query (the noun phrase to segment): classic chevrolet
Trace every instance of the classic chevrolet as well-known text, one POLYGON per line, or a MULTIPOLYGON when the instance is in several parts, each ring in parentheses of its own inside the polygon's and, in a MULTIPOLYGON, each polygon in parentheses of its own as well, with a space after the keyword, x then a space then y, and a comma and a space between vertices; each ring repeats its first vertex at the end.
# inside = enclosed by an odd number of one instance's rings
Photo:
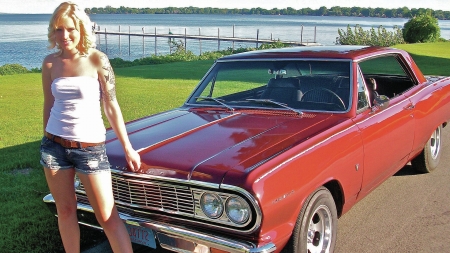
MULTIPOLYGON (((337 235, 337 219, 384 181, 408 163, 421 172, 431 172, 438 166, 442 147, 441 130, 450 118, 450 77, 424 76, 407 52, 392 48, 357 46, 315 46, 253 51, 224 57, 216 61, 181 107, 127 123, 127 130, 134 147, 138 149, 143 163, 139 171, 133 172, 128 168, 119 142, 111 129, 107 133, 107 150, 112 169, 114 195, 120 214, 128 229, 133 242, 151 247, 183 252, 333 252, 337 235)), ((80 224, 100 229, 81 183, 77 178, 75 183, 80 224)), ((56 216, 54 201, 50 194, 43 199, 56 216)))

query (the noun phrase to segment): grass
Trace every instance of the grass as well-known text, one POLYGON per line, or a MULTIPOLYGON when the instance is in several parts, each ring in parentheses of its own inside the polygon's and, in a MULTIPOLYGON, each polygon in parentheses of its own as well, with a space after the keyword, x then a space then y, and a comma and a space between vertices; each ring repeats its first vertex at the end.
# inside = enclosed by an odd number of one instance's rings
MULTIPOLYGON (((2 252, 63 252, 57 228, 56 219, 52 217, 42 201, 42 197, 47 194, 48 190, 39 160, 39 145, 42 134, 42 105, 43 101, 40 74, 31 73, 4 76, 0 76, 0 191, 1 191, 0 222, 2 230, 0 234, 0 248, 2 252)), ((184 62, 156 65, 140 66, 116 69, 117 95, 126 121, 177 107, 181 105, 204 74, 209 68, 213 61, 184 62)), ((424 73, 428 75, 443 75, 450 76, 450 43, 399 45, 395 47, 406 49, 411 53, 424 73)), ((92 234, 82 232, 84 247, 92 243, 92 234)))
MULTIPOLYGON (((40 74, 0 75, 0 189, 1 193, 0 220, 1 227, 0 238, 0 252, 62 252, 62 247, 59 236, 56 220, 50 213, 42 201, 42 197, 49 193, 41 166, 39 162, 39 146, 42 135, 42 106, 43 100, 40 74)), ((117 95, 126 121, 173 108, 181 105, 210 66, 213 61, 190 62, 116 69, 117 95)), ((85 247, 93 242, 88 233, 82 233, 85 247)))

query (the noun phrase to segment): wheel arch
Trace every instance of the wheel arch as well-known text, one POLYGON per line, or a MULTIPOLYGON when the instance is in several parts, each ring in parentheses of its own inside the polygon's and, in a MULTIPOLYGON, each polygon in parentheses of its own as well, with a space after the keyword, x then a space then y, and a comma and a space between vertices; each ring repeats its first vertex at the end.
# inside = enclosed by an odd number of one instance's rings
POLYGON ((345 202, 345 197, 340 183, 336 180, 332 180, 322 185, 329 190, 333 198, 336 205, 336 209, 337 211, 338 217, 341 217, 343 211, 343 207, 345 202))

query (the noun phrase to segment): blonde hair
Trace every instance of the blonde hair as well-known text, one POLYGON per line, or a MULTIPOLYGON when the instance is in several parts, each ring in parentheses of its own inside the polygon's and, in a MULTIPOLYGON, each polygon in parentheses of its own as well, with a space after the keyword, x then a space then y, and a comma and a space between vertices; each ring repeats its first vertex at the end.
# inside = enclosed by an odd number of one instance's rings
POLYGON ((61 51, 61 47, 56 43, 55 36, 55 32, 58 26, 62 23, 62 19, 67 17, 72 19, 75 25, 75 27, 80 33, 80 41, 76 47, 80 53, 86 55, 90 47, 95 47, 95 36, 93 30, 93 25, 90 19, 86 13, 78 7, 75 3, 69 2, 63 2, 56 8, 50 20, 48 30, 48 40, 50 44, 48 48, 52 49, 56 47, 61 51))

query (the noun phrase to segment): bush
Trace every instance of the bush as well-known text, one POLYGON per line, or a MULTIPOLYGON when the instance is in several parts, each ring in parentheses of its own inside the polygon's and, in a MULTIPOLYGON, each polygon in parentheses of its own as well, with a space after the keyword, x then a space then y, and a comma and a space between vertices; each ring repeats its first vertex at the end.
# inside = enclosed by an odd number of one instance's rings
POLYGON ((383 46, 387 47, 398 44, 403 44, 404 42, 402 34, 402 30, 397 27, 394 27, 394 31, 387 31, 383 26, 379 26, 376 31, 373 27, 367 31, 358 25, 355 26, 354 31, 348 24, 346 33, 343 29, 338 29, 339 37, 336 38, 336 44, 341 45, 362 45, 379 46, 383 46))
POLYGON ((11 75, 16 74, 29 73, 30 71, 26 68, 19 64, 6 64, 2 66, 0 66, 0 75, 11 75))
POLYGON ((142 65, 165 64, 163 63, 179 62, 201 60, 215 60, 221 57, 228 55, 244 52, 264 49, 273 48, 279 48, 286 47, 286 45, 279 41, 273 43, 267 44, 263 44, 257 48, 246 48, 240 47, 236 49, 229 48, 225 50, 208 52, 204 52, 200 55, 195 55, 192 51, 186 50, 184 45, 182 41, 169 40, 169 43, 172 53, 167 55, 152 55, 148 57, 132 60, 134 61, 129 61, 118 58, 111 59, 110 61, 111 65, 115 68, 137 66, 142 65))
POLYGON ((440 28, 438 23, 438 19, 432 17, 430 13, 425 14, 421 14, 417 16, 412 18, 407 22, 405 24, 403 30, 403 36, 405 41, 409 43, 420 43, 435 42, 439 41, 440 37, 440 28))

